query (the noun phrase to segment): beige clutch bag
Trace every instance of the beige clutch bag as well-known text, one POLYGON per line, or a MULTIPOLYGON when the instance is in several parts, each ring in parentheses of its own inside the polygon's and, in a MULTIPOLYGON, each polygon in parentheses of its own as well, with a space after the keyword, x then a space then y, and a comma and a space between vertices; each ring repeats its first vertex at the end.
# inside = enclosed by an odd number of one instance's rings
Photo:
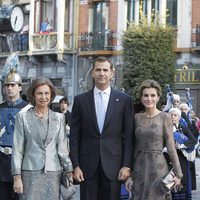
POLYGON ((175 176, 174 171, 173 173, 173 168, 166 176, 161 179, 161 182, 167 191, 171 191, 174 187, 175 183, 173 180, 173 179, 175 176))

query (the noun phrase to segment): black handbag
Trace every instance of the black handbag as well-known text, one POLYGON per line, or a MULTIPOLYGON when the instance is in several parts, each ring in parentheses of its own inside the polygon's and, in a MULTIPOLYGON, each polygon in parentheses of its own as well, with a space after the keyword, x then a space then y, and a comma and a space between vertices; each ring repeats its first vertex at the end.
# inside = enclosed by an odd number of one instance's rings
POLYGON ((71 200, 76 191, 76 189, 69 177, 65 174, 66 173, 62 171, 61 173, 61 177, 60 192, 60 200, 71 200))

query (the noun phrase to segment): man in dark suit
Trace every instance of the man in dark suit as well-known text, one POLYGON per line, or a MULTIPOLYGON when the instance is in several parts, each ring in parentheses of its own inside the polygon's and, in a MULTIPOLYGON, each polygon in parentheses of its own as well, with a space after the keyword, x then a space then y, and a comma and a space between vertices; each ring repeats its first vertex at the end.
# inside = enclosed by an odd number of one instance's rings
POLYGON ((72 110, 70 137, 70 154, 74 169, 74 180, 80 183, 80 200, 120 200, 120 191, 121 181, 125 181, 130 174, 132 164, 133 150, 133 127, 134 123, 133 116, 133 109, 131 97, 124 93, 117 91, 110 87, 110 82, 114 74, 114 68, 109 59, 102 57, 98 57, 93 64, 92 75, 95 85, 93 89, 85 93, 79 95, 74 98, 74 102, 72 110))

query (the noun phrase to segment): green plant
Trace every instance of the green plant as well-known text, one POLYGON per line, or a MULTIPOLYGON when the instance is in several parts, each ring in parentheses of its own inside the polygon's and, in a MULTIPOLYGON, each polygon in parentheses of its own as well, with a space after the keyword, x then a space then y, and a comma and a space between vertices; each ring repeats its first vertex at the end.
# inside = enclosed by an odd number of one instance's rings
MULTIPOLYGON (((139 87, 144 80, 149 79, 153 79, 160 83, 163 90, 163 95, 165 92, 165 85, 167 84, 174 85, 175 69, 175 54, 173 50, 174 46, 175 36, 175 32, 172 27, 167 25, 165 26, 160 25, 154 21, 149 24, 147 21, 146 17, 142 16, 139 25, 134 24, 130 24, 128 29, 125 33, 122 40, 124 49, 123 52, 123 80, 122 82, 123 86, 128 93, 133 96, 136 104, 140 103, 139 94, 139 87)), ((161 101, 165 98, 165 94, 163 98, 161 101)))

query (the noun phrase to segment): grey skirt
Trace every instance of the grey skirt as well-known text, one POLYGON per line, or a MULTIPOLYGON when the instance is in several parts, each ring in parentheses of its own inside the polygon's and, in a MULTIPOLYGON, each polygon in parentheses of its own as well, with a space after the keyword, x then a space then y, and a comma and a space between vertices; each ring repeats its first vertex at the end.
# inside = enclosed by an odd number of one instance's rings
POLYGON ((23 189, 23 193, 19 195, 19 200, 59 200, 59 192, 60 180, 61 172, 59 171, 50 172, 44 173, 44 171, 42 170, 39 170, 35 171, 22 171, 22 177, 23 189))

